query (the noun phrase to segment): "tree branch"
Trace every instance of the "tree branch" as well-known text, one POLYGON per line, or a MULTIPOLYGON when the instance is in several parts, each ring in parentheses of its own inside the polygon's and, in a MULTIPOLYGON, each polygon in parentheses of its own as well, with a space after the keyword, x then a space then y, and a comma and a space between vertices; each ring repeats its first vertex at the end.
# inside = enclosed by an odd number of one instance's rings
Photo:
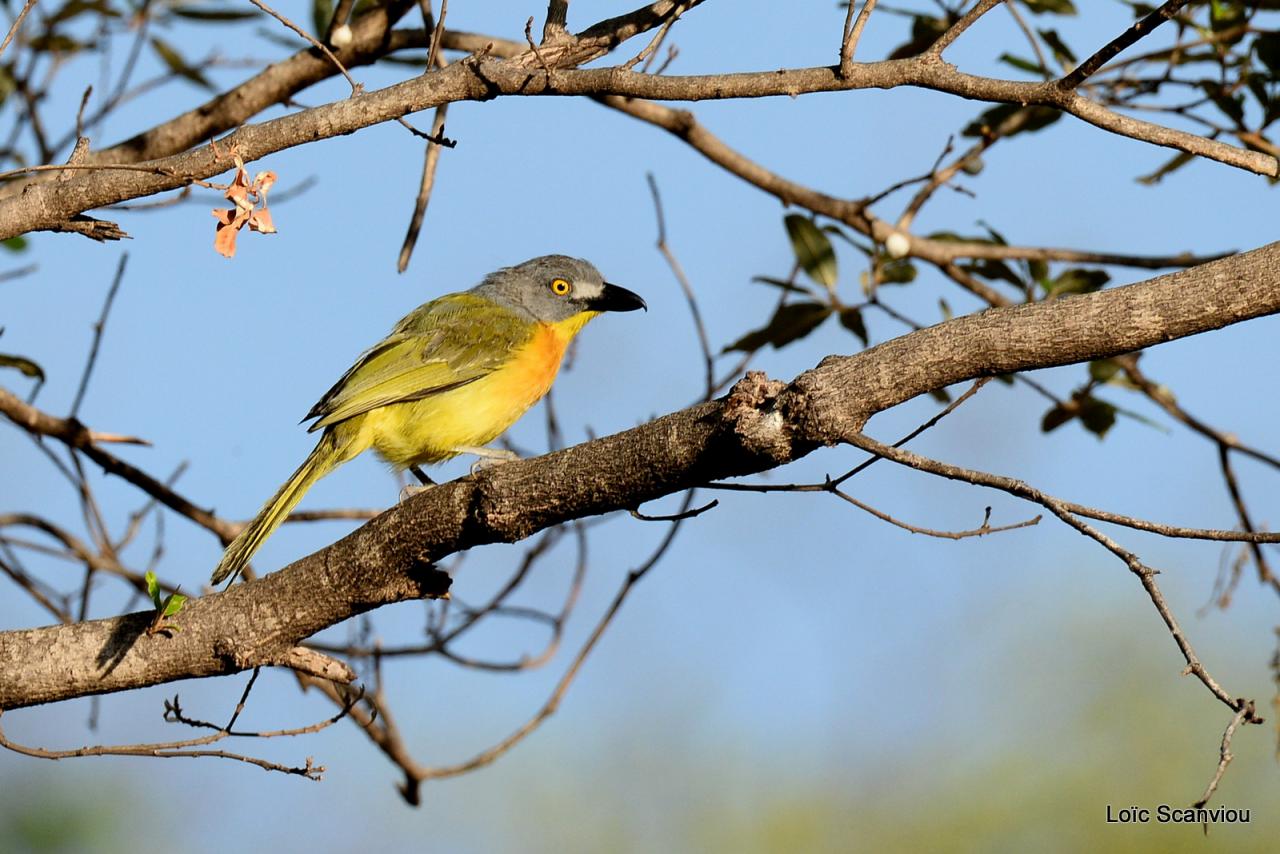
POLYGON ((173 637, 145 636, 151 613, 0 634, 0 708, 13 708, 195 677, 220 675, 286 659, 288 651, 321 629, 387 603, 445 594, 449 580, 432 564, 455 552, 488 543, 517 541, 562 522, 627 508, 710 481, 772 469, 857 433, 871 415, 928 391, 968 379, 1105 358, 1280 311, 1280 242, 1260 249, 1129 286, 966 316, 912 333, 848 357, 831 357, 787 385, 751 373, 725 398, 681 410, 634 429, 534 459, 517 461, 430 489, 379 516, 340 541, 262 579, 189 601, 178 619, 183 630, 173 637))
MULTIPOLYGON (((241 128, 222 141, 223 154, 204 148, 147 162, 162 174, 104 172, 76 176, 66 181, 30 183, 18 199, 11 194, 0 203, 0 240, 28 231, 55 228, 83 211, 170 189, 226 171, 234 162, 227 152, 233 148, 248 162, 288 148, 347 133, 456 100, 488 100, 498 96, 621 96, 646 99, 689 100, 760 97, 830 91, 917 86, 976 100, 1046 106, 1062 110, 1109 132, 1200 156, 1266 176, 1280 175, 1276 157, 1122 115, 1050 81, 1039 83, 1007 81, 963 74, 931 52, 906 59, 854 64, 843 75, 839 66, 701 76, 658 76, 615 68, 576 70, 572 67, 599 57, 630 37, 661 24, 695 3, 660 2, 594 26, 576 36, 515 55, 507 60, 478 56, 371 93, 241 128), (553 76, 539 70, 543 62, 557 73, 553 76)), ((188 138, 191 144, 210 135, 207 130, 188 138)), ((145 143, 130 141, 138 149, 145 143)))

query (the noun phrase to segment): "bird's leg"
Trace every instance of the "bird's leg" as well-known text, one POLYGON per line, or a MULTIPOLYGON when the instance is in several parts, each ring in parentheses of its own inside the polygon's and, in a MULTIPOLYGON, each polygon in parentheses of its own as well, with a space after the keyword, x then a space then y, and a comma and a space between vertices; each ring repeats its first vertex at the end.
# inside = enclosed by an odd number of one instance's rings
POLYGON ((418 465, 412 465, 407 468, 418 481, 420 485, 407 485, 401 489, 400 498, 401 502, 415 495, 425 491, 436 485, 435 481, 428 476, 418 465))
POLYGON ((480 457, 471 465, 470 474, 474 475, 482 470, 502 463, 520 459, 516 453, 503 449, 496 449, 479 446, 458 446, 453 449, 456 453, 463 453, 480 457))

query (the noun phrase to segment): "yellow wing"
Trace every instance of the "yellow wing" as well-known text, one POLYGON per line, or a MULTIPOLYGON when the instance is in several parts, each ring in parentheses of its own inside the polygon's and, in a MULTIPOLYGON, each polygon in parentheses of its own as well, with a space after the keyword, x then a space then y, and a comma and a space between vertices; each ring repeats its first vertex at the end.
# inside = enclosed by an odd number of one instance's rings
POLYGON ((444 296, 419 307, 400 321, 388 337, 363 354, 341 379, 315 404, 303 420, 318 419, 309 428, 310 433, 384 406, 418 400, 464 386, 492 373, 508 361, 514 351, 531 339, 536 325, 509 310, 468 292, 444 296))

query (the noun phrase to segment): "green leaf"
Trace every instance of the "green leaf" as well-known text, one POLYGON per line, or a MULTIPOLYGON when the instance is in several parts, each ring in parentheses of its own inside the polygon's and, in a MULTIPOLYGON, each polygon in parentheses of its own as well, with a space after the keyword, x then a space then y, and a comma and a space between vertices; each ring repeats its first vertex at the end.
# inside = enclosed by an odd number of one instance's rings
POLYGON ((1027 268, 1029 277, 1035 282, 1044 285, 1047 279, 1048 273, 1048 263, 1040 259, 1034 259, 1027 262, 1027 268))
POLYGON ((1280 32, 1273 32, 1259 34, 1253 44, 1253 51, 1261 62, 1275 75, 1280 75, 1280 32))
POLYGON ((167 618, 175 615, 180 612, 188 597, 184 595, 176 592, 171 594, 165 601, 162 610, 162 617, 167 618))
POLYGON ((60 7, 44 22, 46 26, 50 26, 72 20, 86 12, 92 11, 103 17, 119 18, 120 14, 105 0, 69 0, 60 7))
POLYGON ((1047 433, 1072 420, 1078 418, 1085 429, 1102 439, 1115 423, 1118 409, 1113 405, 1083 392, 1076 392, 1070 400, 1054 406, 1042 417, 1041 430, 1047 433))
POLYGON ((869 257, 874 256, 874 248, 855 239, 847 233, 831 224, 822 226, 822 232, 837 236, 856 249, 869 257))
POLYGON ((1069 268, 1058 275, 1046 288, 1046 296, 1055 297, 1070 294, 1081 294, 1093 292, 1104 286, 1110 279, 1110 275, 1103 270, 1080 268, 1069 268))
POLYGON ((1244 99, 1242 93, 1229 94, 1221 84, 1211 81, 1206 81, 1201 87, 1210 100, 1226 115, 1238 125, 1244 124, 1244 99))
POLYGON ((1243 26, 1246 22, 1247 11, 1243 0, 1213 0, 1210 4, 1210 25, 1213 33, 1221 33, 1228 30, 1239 28, 1239 32, 1229 38, 1217 38, 1218 44, 1232 45, 1240 41, 1246 33, 1243 26))
POLYGON ((1055 58, 1064 68, 1069 65, 1074 66, 1078 59, 1054 29, 1037 29, 1038 34, 1050 48, 1055 58))
POLYGON ((1079 401, 1079 417, 1082 425, 1090 432, 1094 433, 1099 439, 1104 438, 1106 434, 1116 422, 1117 410, 1115 406, 1091 396, 1082 396, 1079 401))
POLYGON ((33 379, 42 384, 45 380, 45 374, 41 367, 32 360, 16 355, 0 354, 0 367, 14 368, 26 376, 33 379))
POLYGON ((1059 404, 1048 410, 1042 418, 1041 425, 1042 432, 1047 433, 1052 431, 1076 417, 1078 411, 1075 407, 1064 404, 1059 404))
POLYGON ((840 311, 839 318, 840 323, 860 340, 864 347, 869 344, 869 339, 860 308, 854 307, 846 307, 840 311))
POLYGON ((915 280, 917 273, 917 269, 910 259, 906 258, 888 260, 878 266, 878 284, 907 284, 915 280))
POLYGON ((801 285, 785 280, 772 277, 756 276, 751 279, 752 282, 766 284, 793 293, 812 296, 813 292, 809 289, 801 285))
POLYGON ((256 9, 240 9, 228 6, 210 6, 202 7, 174 6, 169 9, 171 14, 185 19, 212 22, 236 22, 253 19, 262 14, 256 9))
POLYGON ((208 79, 197 69, 188 64, 178 51, 166 42, 157 37, 149 39, 154 50, 170 71, 198 85, 210 90, 214 88, 208 79))
POLYGON ((313 32, 318 38, 322 38, 327 33, 329 25, 333 17, 334 7, 332 0, 313 0, 312 6, 313 32))
POLYGON ((1145 416, 1133 411, 1119 407, 1115 407, 1116 413, 1136 421, 1167 435, 1172 434, 1172 430, 1163 424, 1145 416))
POLYGON ((1025 283, 1003 260, 995 259, 985 259, 974 263, 959 265, 964 269, 984 278, 994 281, 1005 281, 1020 289, 1025 288, 1025 283))
POLYGON ((1270 109, 1272 100, 1270 94, 1266 88, 1271 79, 1268 75, 1260 73, 1251 73, 1245 79, 1246 85, 1265 113, 1270 109))
POLYGON ((1038 14, 1045 13, 1064 15, 1076 15, 1077 11, 1071 0, 1021 0, 1030 11, 1038 14))
POLYGON ((0 242, 0 246, 9 251, 14 252, 20 252, 25 250, 28 245, 28 241, 23 236, 15 236, 0 242))
POLYGON ((272 28, 259 26, 254 31, 256 36, 270 43, 284 48, 290 51, 295 51, 309 48, 311 44, 306 41, 291 35, 282 35, 272 28))
POLYGON ((1042 77, 1048 77, 1052 76, 1050 71, 1046 68, 1038 63, 1008 53, 1004 53, 999 56, 999 61, 1018 69, 1042 77))
POLYGON ((1163 178, 1191 162, 1195 156, 1181 151, 1152 172, 1134 179, 1139 183, 1149 186, 1159 183, 1163 178))
POLYGON ((737 341, 725 348, 724 352, 736 351, 753 352, 767 345, 772 345, 776 350, 807 335, 819 326, 831 313, 830 306, 816 302, 801 302, 784 305, 779 308, 765 327, 748 333, 737 341))
POLYGON ((148 570, 145 574, 145 582, 148 594, 152 600, 157 610, 161 609, 160 589, 156 575, 153 571, 148 570))
POLYGON ((1113 360, 1109 359, 1090 361, 1089 370, 1089 376, 1095 381, 1101 383, 1105 383, 1109 381, 1119 372, 1120 368, 1119 364, 1113 360))
POLYGON ((997 245, 1008 246, 1008 242, 1004 235, 984 220, 978 220, 977 224, 983 227, 987 232, 990 237, 991 241, 997 245))
POLYGON ((930 396, 940 403, 945 404, 949 404, 952 399, 950 393, 944 388, 938 388, 929 391, 930 396))
POLYGON ((900 59, 920 54, 929 48, 941 35, 947 31, 957 18, 951 15, 945 18, 939 18, 923 14, 913 15, 913 20, 910 40, 894 49, 889 55, 888 59, 900 59))
POLYGON ((94 47, 93 43, 81 42, 71 37, 57 33, 48 33, 31 39, 27 46, 32 50, 36 52, 63 53, 74 53, 84 49, 94 47))
POLYGON ((967 137, 985 137, 999 133, 1010 137, 1018 134, 1038 131, 1059 120, 1063 116, 1060 111, 1049 107, 1039 106, 1022 106, 1014 104, 1001 104, 985 111, 963 129, 961 134, 967 137), (1001 127, 1006 121, 1023 112, 1026 112, 1025 120, 1014 130, 1002 130, 1001 127))
POLYGON ((835 287, 838 272, 834 249, 827 235, 809 218, 799 214, 789 214, 783 219, 798 263, 814 281, 828 288, 835 287))
POLYGON ((10 65, 0 65, 0 106, 4 103, 6 99, 16 91, 17 85, 10 65))

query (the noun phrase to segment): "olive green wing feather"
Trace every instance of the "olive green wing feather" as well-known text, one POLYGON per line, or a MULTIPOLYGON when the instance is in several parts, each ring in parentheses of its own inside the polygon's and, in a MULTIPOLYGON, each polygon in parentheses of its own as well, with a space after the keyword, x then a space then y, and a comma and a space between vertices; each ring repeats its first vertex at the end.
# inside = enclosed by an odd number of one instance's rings
POLYGON ((444 296, 420 307, 402 319, 388 337, 363 354, 341 379, 315 404, 303 420, 317 419, 308 432, 318 430, 386 405, 418 400, 466 385, 492 373, 506 363, 514 351, 529 340, 534 330, 534 323, 489 300, 467 293, 444 296))

